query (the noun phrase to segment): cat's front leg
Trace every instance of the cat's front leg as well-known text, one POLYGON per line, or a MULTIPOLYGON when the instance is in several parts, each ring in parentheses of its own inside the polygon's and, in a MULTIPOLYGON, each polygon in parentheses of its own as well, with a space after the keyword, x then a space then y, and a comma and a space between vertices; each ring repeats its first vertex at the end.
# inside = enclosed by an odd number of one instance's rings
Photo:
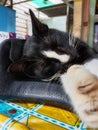
POLYGON ((69 96, 72 102, 74 108, 76 112, 85 123, 85 124, 89 126, 89 127, 96 128, 98 127, 98 78, 94 75, 88 70, 83 66, 77 65, 73 65, 73 66, 69 68, 66 74, 62 75, 61 79, 65 90, 66 92, 69 96))

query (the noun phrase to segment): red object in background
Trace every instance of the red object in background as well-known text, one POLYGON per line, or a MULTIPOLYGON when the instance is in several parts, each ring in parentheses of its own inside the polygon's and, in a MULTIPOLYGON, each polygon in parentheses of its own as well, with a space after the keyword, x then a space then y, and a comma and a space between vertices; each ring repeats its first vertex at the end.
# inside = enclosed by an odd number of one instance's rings
POLYGON ((96 2, 96 7, 95 14, 98 14, 98 0, 96 2))
POLYGON ((30 36, 29 35, 25 35, 25 39, 28 39, 30 36))

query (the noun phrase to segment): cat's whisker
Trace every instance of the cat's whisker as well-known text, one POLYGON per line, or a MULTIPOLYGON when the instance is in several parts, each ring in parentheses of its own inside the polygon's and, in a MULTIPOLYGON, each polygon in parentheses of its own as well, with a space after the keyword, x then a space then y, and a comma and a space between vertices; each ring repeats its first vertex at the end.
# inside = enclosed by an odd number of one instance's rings
POLYGON ((48 82, 47 87, 49 87, 51 83, 51 82, 52 81, 48 82))
MULTIPOLYGON (((57 80, 56 81, 57 84, 61 84, 60 77, 57 77, 53 80, 57 80)), ((61 75, 60 74, 60 76, 61 76, 61 75)))
POLYGON ((76 39, 70 32, 69 35, 69 45, 75 48, 76 48, 77 43, 76 45, 76 39))
POLYGON ((76 48, 77 43, 76 45, 76 39, 73 35, 72 38, 72 43, 74 48, 76 48))
POLYGON ((76 49, 79 43, 79 41, 75 40, 75 49, 76 49))
POLYGON ((77 46, 77 42, 75 37, 70 33, 69 34, 69 45, 73 47, 74 48, 78 47, 77 46))
POLYGON ((55 79, 56 77, 60 77, 62 75, 58 72, 56 73, 52 76, 50 78, 44 79, 42 80, 45 81, 51 81, 55 79))
POLYGON ((59 77, 54 77, 54 79, 49 80, 49 82, 47 86, 48 88, 51 83, 56 83, 55 80, 59 77))
POLYGON ((71 35, 69 32, 69 45, 72 46, 71 35))
POLYGON ((56 82, 57 84, 61 84, 60 79, 57 79, 56 82))
POLYGON ((56 83, 59 84, 58 81, 58 77, 55 77, 52 81, 52 83, 56 83))

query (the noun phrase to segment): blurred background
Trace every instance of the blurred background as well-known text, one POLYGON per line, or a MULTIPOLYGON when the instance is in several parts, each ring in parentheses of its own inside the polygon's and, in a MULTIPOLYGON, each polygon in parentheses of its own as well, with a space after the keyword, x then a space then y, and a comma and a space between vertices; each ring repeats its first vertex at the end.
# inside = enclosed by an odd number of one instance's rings
POLYGON ((98 0, 0 0, 0 36, 1 42, 3 37, 7 38, 10 34, 10 38, 16 37, 19 38, 27 38, 32 35, 32 29, 30 17, 29 13, 29 9, 31 9, 38 18, 41 21, 45 23, 51 28, 55 28, 60 30, 63 31, 69 32, 87 42, 88 42, 89 45, 92 46, 97 43, 98 43, 98 0))

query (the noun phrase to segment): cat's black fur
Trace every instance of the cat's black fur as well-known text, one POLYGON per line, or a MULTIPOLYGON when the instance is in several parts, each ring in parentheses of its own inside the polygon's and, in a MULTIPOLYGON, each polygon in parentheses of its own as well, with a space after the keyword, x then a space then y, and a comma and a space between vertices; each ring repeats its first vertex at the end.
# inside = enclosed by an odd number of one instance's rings
POLYGON ((22 73, 31 78, 39 79, 43 79, 52 78, 50 77, 57 73, 63 73, 73 64, 82 64, 86 61, 94 57, 95 55, 95 53, 93 49, 91 48, 85 43, 79 39, 77 38, 72 37, 69 33, 64 32, 54 29, 49 29, 48 26, 40 22, 35 16, 31 10, 30 9, 30 13, 33 27, 33 34, 26 42, 23 50, 23 54, 19 60, 15 62, 9 67, 9 71, 12 72, 18 73, 18 74, 22 73), (54 58, 50 58, 42 54, 42 51, 48 51, 51 50, 55 52, 60 55, 65 54, 69 55, 70 57, 69 61, 67 63, 63 63, 58 60, 54 58), (69 40, 70 38, 71 40, 71 41, 69 40))

